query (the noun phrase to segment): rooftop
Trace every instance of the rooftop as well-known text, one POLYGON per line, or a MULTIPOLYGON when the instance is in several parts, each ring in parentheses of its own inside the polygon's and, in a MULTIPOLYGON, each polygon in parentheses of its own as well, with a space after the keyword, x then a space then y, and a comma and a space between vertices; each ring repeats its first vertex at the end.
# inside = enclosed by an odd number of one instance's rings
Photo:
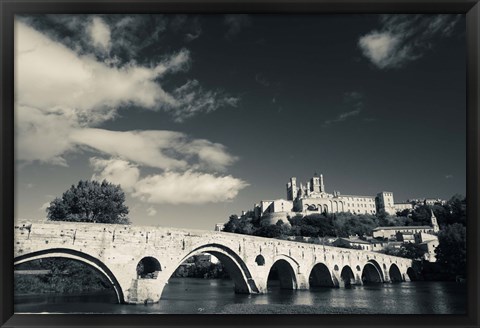
POLYGON ((378 227, 373 229, 373 231, 386 230, 398 230, 409 229, 407 230, 416 229, 434 229, 430 226, 392 226, 390 227, 378 227))

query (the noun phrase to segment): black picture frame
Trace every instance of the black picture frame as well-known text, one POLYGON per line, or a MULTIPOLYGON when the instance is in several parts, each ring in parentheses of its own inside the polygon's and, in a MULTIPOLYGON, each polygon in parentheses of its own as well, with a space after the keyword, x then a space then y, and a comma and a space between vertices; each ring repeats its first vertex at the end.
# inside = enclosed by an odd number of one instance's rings
POLYGON ((1 266, 0 275, 0 327, 16 327, 20 326, 47 327, 67 326, 86 327, 186 326, 364 326, 418 327, 422 326, 461 327, 479 327, 478 310, 479 286, 478 282, 479 262, 477 258, 479 229, 479 139, 479 89, 480 6, 476 0, 435 0, 431 1, 399 0, 260 0, 256 1, 208 0, 188 0, 98 1, 89 0, 77 1, 40 1, 4 0, 0 3, 1 16, 2 80, 1 84, 0 183, 1 234, 0 241, 1 266), (467 315, 275 315, 106 315, 101 314, 89 315, 49 315, 33 314, 27 315, 13 314, 13 269, 14 165, 14 119, 13 106, 14 102, 13 29, 14 15, 24 13, 100 14, 101 13, 189 13, 204 14, 237 13, 305 14, 320 13, 457 13, 466 14, 467 66, 467 209, 468 213, 467 240, 467 315))

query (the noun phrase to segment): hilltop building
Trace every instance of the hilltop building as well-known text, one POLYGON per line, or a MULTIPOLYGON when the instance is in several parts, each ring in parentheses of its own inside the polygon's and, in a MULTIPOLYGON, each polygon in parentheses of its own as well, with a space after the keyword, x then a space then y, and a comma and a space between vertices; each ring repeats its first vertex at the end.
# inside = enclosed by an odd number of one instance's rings
POLYGON ((291 177, 286 186, 287 199, 267 200, 263 200, 259 203, 254 205, 254 209, 255 217, 262 217, 270 219, 274 223, 281 219, 285 222, 288 217, 292 217, 296 215, 307 215, 311 214, 349 212, 353 214, 365 214, 376 215, 380 210, 392 215, 398 211, 402 211, 406 209, 413 209, 412 203, 403 203, 395 204, 392 192, 384 191, 379 193, 375 196, 369 195, 343 195, 338 191, 334 191, 333 194, 326 191, 323 174, 315 174, 306 184, 298 183, 296 177, 291 177))

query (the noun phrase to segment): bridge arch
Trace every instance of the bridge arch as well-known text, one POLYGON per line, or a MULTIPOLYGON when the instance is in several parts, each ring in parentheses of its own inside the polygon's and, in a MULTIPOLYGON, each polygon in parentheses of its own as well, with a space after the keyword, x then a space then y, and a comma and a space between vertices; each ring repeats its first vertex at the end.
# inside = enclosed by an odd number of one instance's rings
POLYGON ((415 271, 412 267, 409 267, 406 272, 407 275, 410 280, 410 281, 414 281, 417 280, 417 275, 415 271))
POLYGON ((350 286, 355 283, 355 277, 353 272, 350 266, 346 265, 342 268, 342 270, 340 274, 341 281, 342 281, 344 286, 346 287, 350 286))
POLYGON ((362 276, 361 278, 363 283, 379 283, 384 282, 384 277, 383 272, 378 262, 374 260, 369 260, 364 266, 362 272, 362 276))
POLYGON ((326 265, 322 263, 316 263, 312 268, 309 275, 309 283, 310 287, 334 287, 335 285, 332 275, 330 271, 326 265))
POLYGON ((390 267, 389 272, 390 281, 393 282, 401 282, 405 279, 402 278, 402 275, 398 267, 395 263, 392 263, 390 267))
POLYGON ((297 289, 297 280, 295 270, 294 268, 296 263, 298 269, 298 263, 290 258, 285 256, 283 256, 276 259, 270 268, 268 272, 267 283, 267 288, 269 283, 270 278, 274 277, 276 273, 278 277, 280 288, 285 289, 297 289))
POLYGON ((157 279, 158 275, 159 272, 162 271, 160 262, 154 257, 150 256, 146 256, 141 259, 138 263, 136 268, 137 276, 140 279, 157 279))
POLYGON ((110 269, 100 260, 88 254, 79 251, 63 248, 52 248, 21 255, 14 258, 14 265, 17 265, 35 260, 50 258, 65 258, 79 261, 88 265, 106 277, 112 286, 116 294, 119 303, 125 303, 124 295, 121 287, 117 279, 110 269))
POLYGON ((363 267, 362 274, 362 279, 365 283, 364 277, 364 273, 366 274, 365 278, 367 278, 366 282, 384 282, 385 280, 385 276, 383 273, 382 266, 381 268, 380 264, 375 260, 372 259, 367 261, 363 267), (364 272, 367 271, 369 272, 364 272), (367 275, 370 274, 369 276, 367 275))
POLYGON ((235 285, 235 292, 240 293, 260 293, 247 266, 238 254, 236 253, 228 247, 218 244, 207 244, 197 247, 181 258, 181 260, 173 267, 169 271, 167 275, 168 279, 180 265, 192 256, 204 253, 211 254, 218 258, 225 268, 233 281, 235 285))

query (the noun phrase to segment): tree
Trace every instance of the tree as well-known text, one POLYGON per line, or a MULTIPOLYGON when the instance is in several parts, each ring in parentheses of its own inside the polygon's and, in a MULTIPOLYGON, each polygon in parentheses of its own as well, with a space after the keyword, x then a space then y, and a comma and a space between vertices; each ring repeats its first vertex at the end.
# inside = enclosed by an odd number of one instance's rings
POLYGON ((290 227, 281 220, 278 220, 276 224, 272 224, 263 226, 257 230, 256 229, 255 235, 265 237, 272 238, 276 238, 283 237, 290 234, 290 227))
POLYGON ((76 186, 72 185, 69 190, 65 191, 61 198, 57 198, 51 202, 47 210, 47 216, 49 220, 56 221, 86 222, 103 223, 130 224, 128 216, 129 211, 127 206, 124 204, 125 200, 125 195, 120 186, 112 184, 104 180, 101 183, 93 180, 80 180, 76 186))
POLYGON ((445 226, 438 234, 439 241, 439 245, 435 251, 437 255, 437 261, 452 278, 454 278, 459 275, 464 277, 466 273, 466 227, 459 223, 454 223, 454 224, 445 226))
POLYGON ((448 211, 449 215, 447 218, 447 224, 461 223, 464 227, 466 224, 466 215, 467 217, 466 208, 466 199, 463 195, 456 194, 447 202, 446 207, 446 211, 448 211))
POLYGON ((417 260, 419 261, 423 259, 425 252, 425 250, 421 248, 421 246, 417 244, 413 243, 406 243, 401 246, 398 256, 408 258, 413 260, 417 260))
MULTIPOLYGON (((430 206, 426 205, 421 205, 423 206, 419 206, 412 211, 411 219, 413 220, 412 225, 419 226, 423 226, 432 224, 431 223, 431 210, 430 206)), ((408 225, 409 221, 407 221, 408 225)))
POLYGON ((234 214, 229 217, 229 221, 228 222, 224 224, 224 228, 223 231, 226 232, 230 232, 235 233, 239 223, 239 219, 237 215, 234 214))
POLYGON ((225 232, 229 232, 241 234, 252 235, 255 233, 256 229, 252 223, 252 218, 243 216, 239 218, 237 215, 231 215, 228 222, 224 224, 224 228, 223 231, 225 232))
POLYGON ((410 214, 412 210, 410 209, 405 209, 401 211, 397 211, 396 214, 397 217, 408 217, 410 214))
POLYGON ((389 255, 407 258, 418 261, 422 260, 425 253, 425 249, 424 251, 418 244, 410 243, 406 243, 400 246, 400 248, 396 248, 390 247, 384 250, 383 253, 389 255))

